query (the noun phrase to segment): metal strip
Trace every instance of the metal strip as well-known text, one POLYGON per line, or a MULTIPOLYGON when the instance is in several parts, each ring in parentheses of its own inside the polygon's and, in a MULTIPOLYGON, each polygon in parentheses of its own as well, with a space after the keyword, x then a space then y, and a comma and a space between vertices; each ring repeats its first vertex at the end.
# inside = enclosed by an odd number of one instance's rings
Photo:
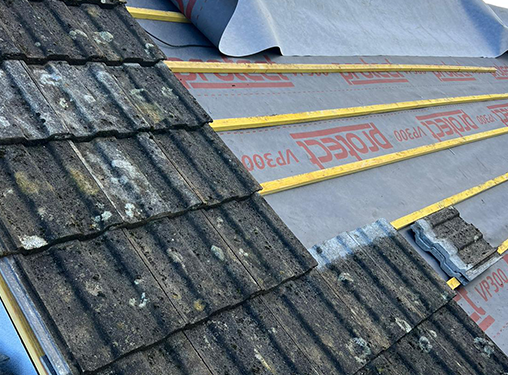
POLYGON ((338 73, 361 72, 387 72, 391 71, 400 72, 459 72, 482 73, 494 73, 498 70, 494 67, 464 66, 442 65, 397 64, 281 64, 259 63, 225 63, 182 61, 165 61, 165 63, 174 73, 338 73))
MULTIPOLYGON (((327 180, 394 163, 466 144, 494 137, 508 133, 508 128, 505 127, 454 139, 414 148, 381 156, 320 170, 262 183, 261 195, 268 195, 327 180)), ((422 217, 441 209, 440 205, 443 201, 397 220, 391 224, 397 229, 402 228, 422 217)), ((490 184, 489 188, 507 180, 508 174, 498 177, 501 181, 496 183, 492 180, 484 184, 490 184)), ((481 185, 460 194, 472 196, 472 190, 480 189, 481 185)), ((448 199, 455 203, 461 201, 454 197, 448 199)), ((487 190, 484 186, 482 189, 487 190)))
POLYGON ((191 22, 182 14, 178 12, 168 11, 163 11, 144 8, 130 7, 126 7, 129 12, 133 18, 140 19, 161 21, 168 22, 187 23, 191 22))
POLYGON ((11 292, 1 273, 0 274, 0 303, 3 303, 16 330, 22 341, 33 364, 39 375, 46 375, 47 372, 41 358, 45 355, 31 328, 19 306, 15 298, 11 292))
POLYGON ((508 93, 503 94, 496 94, 455 97, 432 99, 376 105, 345 108, 315 111, 287 114, 267 116, 236 118, 214 120, 211 125, 216 132, 247 129, 276 126, 334 119, 376 114, 388 112, 394 112, 414 109, 467 103, 508 99, 508 93))

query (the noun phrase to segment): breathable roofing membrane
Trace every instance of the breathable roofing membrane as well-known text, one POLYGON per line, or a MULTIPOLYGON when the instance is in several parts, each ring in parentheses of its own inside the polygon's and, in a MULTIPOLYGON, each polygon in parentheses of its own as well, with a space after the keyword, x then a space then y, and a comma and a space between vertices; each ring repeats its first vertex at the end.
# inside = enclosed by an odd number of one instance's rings
POLYGON ((232 56, 246 56, 274 47, 278 47, 283 55, 341 56, 380 55, 405 56, 450 56, 497 57, 508 49, 508 29, 494 11, 481 0, 453 0, 443 1, 425 0, 409 3, 405 0, 353 0, 333 1, 305 0, 278 1, 262 0, 172 0, 193 24, 217 46, 222 53, 232 56))

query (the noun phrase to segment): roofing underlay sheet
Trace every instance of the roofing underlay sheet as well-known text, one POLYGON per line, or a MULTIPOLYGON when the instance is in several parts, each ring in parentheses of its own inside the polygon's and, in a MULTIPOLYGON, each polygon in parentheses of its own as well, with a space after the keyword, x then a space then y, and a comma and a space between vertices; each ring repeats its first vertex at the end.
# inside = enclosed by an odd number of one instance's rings
POLYGON ((345 0, 341 1, 295 0, 282 2, 266 0, 225 0, 217 1, 195 0, 172 0, 203 34, 207 36, 222 53, 231 56, 245 56, 276 47, 283 55, 298 56, 354 56, 369 55, 430 56, 463 56, 492 57, 499 56, 508 49, 508 30, 496 13, 481 0, 453 0, 443 1, 423 0, 409 3, 405 0, 384 1, 380 0, 345 0))

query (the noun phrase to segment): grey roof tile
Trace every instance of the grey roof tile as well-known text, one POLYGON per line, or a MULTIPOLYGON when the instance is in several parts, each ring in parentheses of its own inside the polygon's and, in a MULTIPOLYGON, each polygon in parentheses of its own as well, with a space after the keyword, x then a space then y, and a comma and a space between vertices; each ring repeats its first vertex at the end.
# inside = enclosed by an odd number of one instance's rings
POLYGON ((43 311, 46 324, 54 329, 54 337, 62 339, 61 347, 66 354, 65 346, 69 351, 69 358, 74 358, 82 371, 92 371, 109 364, 114 360, 134 350, 162 339, 174 330, 182 326, 184 322, 137 253, 122 231, 113 231, 95 240, 83 242, 75 241, 60 245, 38 254, 27 256, 18 256, 16 259, 25 276, 25 282, 31 286, 34 296, 40 303, 39 311, 43 311))
POLYGON ((151 218, 166 216, 183 212, 202 203, 170 161, 165 156, 149 134, 141 134, 135 137, 122 139, 110 138, 102 138, 87 142, 74 144, 80 156, 86 163, 98 183, 115 206, 125 222, 130 223, 136 223, 151 218))
POLYGON ((1 148, 0 169, 0 184, 1 194, 0 201, 2 225, 8 233, 8 237, 3 239, 11 251, 18 248, 29 250, 41 247, 64 238, 69 238, 104 229, 108 224, 118 221, 119 217, 106 197, 101 191, 75 154, 70 144, 65 141, 35 148, 27 148, 23 146, 5 146, 1 148))
MULTIPOLYGON (((3 227, 3 254, 17 250, 31 250, 67 240, 96 235, 114 225, 141 225, 145 222, 164 217, 175 216, 208 204, 216 204, 236 198, 246 198, 258 188, 257 184, 210 130, 191 131, 174 129, 170 131, 163 142, 156 142, 155 137, 149 133, 141 133, 131 138, 97 138, 88 142, 56 141, 34 146, 12 145, 2 146, 0 195, 0 221, 3 227), (178 156, 191 158, 180 164, 173 154, 166 152, 169 147, 178 148, 180 136, 189 141, 200 140, 194 144, 200 149, 186 150, 178 156), (219 192, 213 200, 203 201, 211 189, 219 192), (215 181, 207 178, 208 172, 207 168, 213 168, 215 181), (211 156, 219 147, 226 155, 211 156)), ((280 224, 272 212, 265 209, 258 218, 258 227, 266 219, 273 223, 266 228, 269 236, 282 236, 288 235, 282 227, 274 231, 275 225, 280 224)), ((304 259, 302 264, 288 278, 308 268, 310 263, 306 265, 304 259)), ((298 243, 294 237, 286 242, 296 247, 298 243)), ((300 249, 300 258, 304 252, 300 249)))
POLYGON ((464 221, 454 207, 448 207, 417 221, 411 228, 415 234, 415 240, 422 249, 433 254, 439 261, 442 269, 451 277, 455 277, 464 285, 479 275, 491 265, 499 259, 496 249, 489 244, 483 237, 482 233, 473 225, 464 221))
POLYGON ((178 333, 173 335, 166 341, 153 347, 140 352, 135 353, 114 363, 103 370, 98 372, 97 375, 136 375, 159 374, 184 375, 212 375, 190 343, 183 333, 178 333))
POLYGON ((288 279, 302 275, 316 265, 314 259, 269 206, 261 196, 255 195, 244 201, 234 201, 226 203, 217 208, 204 211, 205 214, 260 286, 264 289, 269 289, 288 279))
POLYGON ((464 312, 455 302, 451 301, 408 334, 393 346, 366 366, 358 375, 377 374, 398 374, 402 375, 425 374, 461 374, 480 375, 505 374, 508 368, 508 361, 506 357, 499 349, 464 312))
POLYGON ((195 128, 212 121, 210 117, 168 68, 164 63, 160 62, 150 69, 136 64, 126 64, 116 67, 110 67, 109 70, 117 79, 127 96, 155 129, 164 129, 176 125, 181 125, 190 128, 195 128))
POLYGON ((146 33, 129 14, 123 5, 105 7, 93 4, 81 3, 75 7, 59 0, 49 0, 37 1, 19 0, 15 1, 3 0, 0 3, 0 26, 4 32, 0 48, 0 59, 21 58, 30 62, 39 62, 51 60, 63 60, 75 63, 82 63, 86 61, 102 61, 114 64, 125 62, 139 62, 145 64, 153 64, 163 59, 164 55, 151 40, 146 33))
POLYGON ((238 303, 246 299, 259 290, 258 286, 222 238, 206 219, 202 213, 198 211, 174 218, 161 220, 130 231, 133 241, 148 264, 182 316, 186 317, 191 323, 207 317, 213 312, 238 303))
POLYGON ((0 121, 2 125, 0 128, 0 144, 10 143, 21 142, 26 139, 30 139, 36 141, 65 134, 68 133, 67 127, 56 115, 25 69, 26 65, 18 61, 3 61, 0 66, 0 83, 2 86, 2 99, 0 102, 0 121))
POLYGON ((4 99, 0 104, 0 144, 25 143, 30 144, 65 138, 83 141, 99 136, 116 135, 120 137, 132 136, 139 132, 151 130, 166 131, 175 127, 190 128, 198 128, 211 120, 163 63, 150 67, 141 67, 137 64, 130 64, 119 67, 108 67, 102 63, 88 63, 84 65, 70 65, 65 62, 53 62, 42 65, 26 65, 23 61, 9 61, 0 62, 0 82, 4 88, 4 99))
POLYGON ((56 114, 64 121, 68 128, 67 135, 71 135, 75 139, 84 139, 99 135, 128 135, 144 129, 150 129, 149 125, 142 115, 126 97, 116 80, 110 73, 104 64, 98 63, 92 63, 82 66, 72 66, 64 62, 54 62, 39 66, 29 66, 28 68, 44 96, 56 114))
POLYGON ((215 204, 231 198, 248 196, 261 188, 254 178, 249 174, 236 157, 213 130, 206 124, 198 131, 175 130, 164 134, 155 135, 155 138, 169 159, 183 171, 187 180, 206 204, 215 204))
POLYGON ((212 372, 216 374, 283 374, 318 374, 304 354, 300 351, 281 325, 259 297, 243 304, 232 311, 221 313, 210 320, 187 331, 186 335, 212 372))
POLYGON ((343 299, 348 299, 352 307, 365 312, 377 327, 399 336, 401 331, 396 327, 412 327, 431 314, 452 298, 454 294, 412 247, 391 225, 383 219, 372 224, 344 234, 316 246, 310 250, 318 262, 318 268, 329 284, 344 293, 343 299), (379 303, 379 316, 368 307, 372 301, 379 303), (380 304, 376 299, 379 294, 385 295, 386 299, 380 304), (387 315, 383 315, 380 311, 384 311, 387 315))
POLYGON ((314 272, 297 280, 284 284, 273 292, 262 297, 269 309, 286 330, 298 347, 310 360, 319 371, 324 374, 336 373, 341 374, 352 374, 358 370, 384 348, 389 347, 389 343, 384 337, 370 334, 362 324, 363 317, 355 315, 354 311, 340 299, 319 275, 314 272))

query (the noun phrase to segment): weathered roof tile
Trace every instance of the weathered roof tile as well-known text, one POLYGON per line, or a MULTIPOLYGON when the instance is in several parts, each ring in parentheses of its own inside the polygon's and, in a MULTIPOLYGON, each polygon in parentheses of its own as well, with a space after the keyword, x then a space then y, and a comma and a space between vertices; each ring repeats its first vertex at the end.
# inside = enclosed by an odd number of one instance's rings
POLYGON ((72 66, 64 62, 55 62, 40 66, 29 66, 28 68, 54 112, 64 121, 68 128, 67 135, 75 139, 81 139, 99 135, 124 135, 133 134, 140 130, 151 128, 142 115, 125 96, 117 81, 109 72, 104 64, 98 63, 92 63, 82 66, 72 66))
POLYGON ((0 103, 0 121, 2 125, 0 128, 0 144, 19 142, 29 139, 36 141, 66 134, 68 130, 62 120, 58 118, 38 88, 29 75, 24 63, 17 61, 3 61, 0 66, 0 80, 3 94, 0 103))
POLYGON ((184 211, 199 205, 200 201, 173 165, 165 156, 148 134, 141 134, 135 137, 120 139, 112 138, 96 139, 89 142, 74 144, 80 156, 85 162, 106 194, 120 213, 124 222, 135 223, 151 218, 166 216, 184 211))
POLYGON ((496 346, 465 313, 455 302, 451 302, 439 310, 389 349, 374 360, 358 373, 358 375, 379 374, 398 374, 402 375, 425 374, 451 374, 486 375, 507 373, 508 363, 505 356, 496 346))
POLYGON ((153 64, 163 59, 164 55, 122 5, 111 6, 107 7, 81 2, 76 6, 69 6, 64 2, 57 0, 31 1, 25 0, 1 0, 0 5, 0 24, 3 32, 0 53, 0 59, 13 58, 21 58, 30 62, 39 62, 51 60, 63 60, 75 63, 83 63, 87 61, 102 61, 112 64, 119 64, 123 62, 139 62, 145 64, 153 64))
POLYGON ((253 373, 258 374, 318 374, 304 354, 298 349, 283 327, 277 320, 261 299, 257 298, 243 304, 234 310, 222 313, 207 322, 187 331, 186 335, 212 372, 218 374, 240 375, 253 373))
POLYGON ((182 315, 186 317, 191 322, 205 318, 216 311, 243 301, 259 290, 258 286, 222 238, 206 219, 202 213, 198 211, 174 218, 161 220, 130 231, 132 238, 168 295, 172 297, 175 305, 182 315))
POLYGON ((217 208, 206 210, 205 214, 260 286, 264 289, 269 289, 288 279, 302 275, 316 265, 314 260, 309 253, 269 206, 260 196, 255 195, 246 200, 226 203, 217 208))
POLYGON ((99 371, 96 375, 136 375, 159 374, 184 375, 212 375, 186 337, 183 333, 178 333, 173 335, 166 341, 153 347, 140 352, 135 353, 114 363, 103 371, 99 371))
POLYGON ((119 218, 114 209, 77 157, 69 143, 62 142, 34 148, 27 148, 23 146, 5 146, 1 148, 0 188, 2 193, 0 200, 2 211, 1 220, 9 235, 10 251, 20 248, 27 250, 38 248, 59 240, 102 230, 119 218))
POLYGON ((415 240, 422 249, 433 254, 439 261, 442 269, 451 277, 455 277, 464 285, 479 275, 500 258, 496 248, 491 246, 483 237, 482 233, 473 225, 464 221, 454 207, 448 207, 417 221, 411 228, 415 234, 415 240))
POLYGON ((84 65, 70 65, 66 62, 51 62, 44 65, 28 65, 21 61, 9 61, 0 62, 0 82, 4 88, 4 96, 0 106, 0 144, 23 143, 27 144, 42 143, 50 140, 67 138, 80 141, 84 141, 99 136, 108 136, 115 135, 121 137, 131 136, 143 131, 167 131, 175 127, 186 128, 199 128, 210 120, 204 111, 185 90, 164 64, 158 64, 152 67, 142 67, 137 64, 130 64, 119 67, 109 67, 102 63, 88 63, 84 65))
POLYGON ((154 129, 167 128, 176 125, 181 125, 190 128, 195 128, 212 121, 209 116, 183 86, 164 63, 160 62, 152 68, 148 69, 137 64, 124 64, 120 66, 110 67, 109 71, 115 76, 122 87, 126 95, 137 107, 154 129))
POLYGON ((262 297, 269 309, 283 326, 297 346, 310 360, 319 371, 324 374, 336 373, 341 374, 352 374, 357 371, 385 347, 389 346, 386 339, 372 334, 361 324, 362 317, 355 314, 335 293, 318 274, 314 272, 297 280, 284 284, 273 292, 262 297))
POLYGON ((183 171, 187 179, 204 202, 208 204, 216 204, 227 199, 247 196, 261 188, 256 181, 247 171, 214 131, 207 124, 198 131, 175 130, 165 134, 156 135, 155 138, 169 159, 183 171))
POLYGON ((151 343, 161 340, 172 331, 182 326, 184 322, 136 252, 122 231, 113 231, 95 240, 83 242, 75 241, 57 246, 39 254, 16 257, 17 262, 40 302, 42 311, 46 311, 45 319, 48 326, 55 327, 56 338, 60 337, 70 350, 71 358, 75 358, 82 371, 92 371, 109 364, 120 356, 151 343))

